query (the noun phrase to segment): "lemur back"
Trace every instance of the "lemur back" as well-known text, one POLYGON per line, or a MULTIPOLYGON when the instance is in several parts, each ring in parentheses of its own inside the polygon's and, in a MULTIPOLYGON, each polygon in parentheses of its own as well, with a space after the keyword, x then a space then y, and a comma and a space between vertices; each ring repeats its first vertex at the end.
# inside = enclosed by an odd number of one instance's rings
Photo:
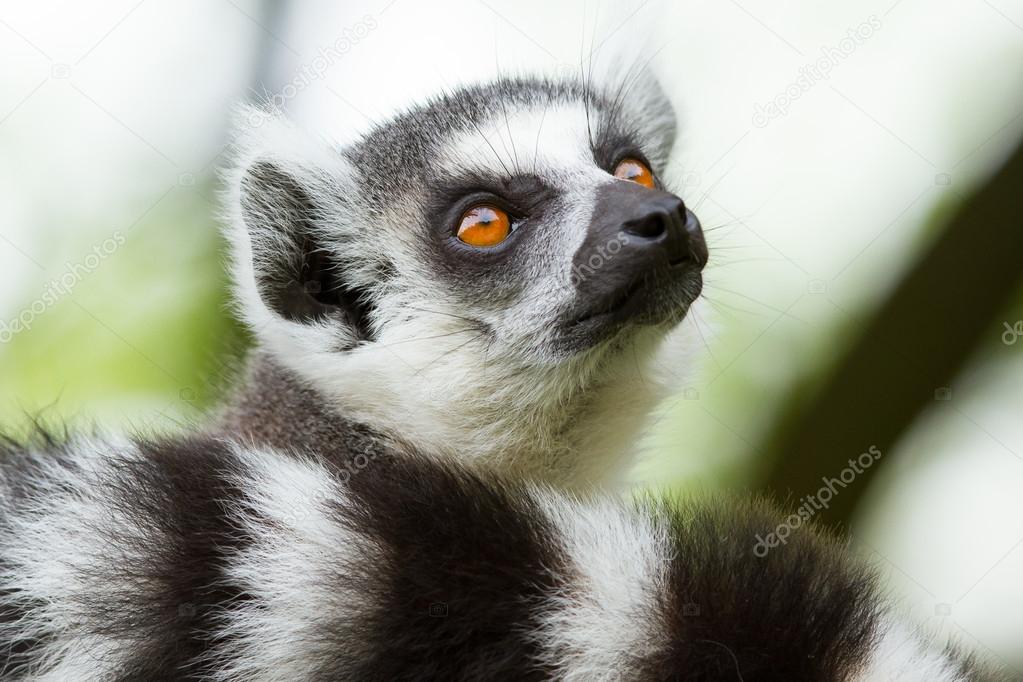
POLYGON ((197 436, 171 440, 113 443, 86 438, 5 452, 0 474, 0 631, 3 680, 486 680, 493 679, 630 680, 981 680, 969 662, 935 649, 900 629, 887 613, 870 572, 847 559, 833 542, 805 532, 761 559, 752 557, 753 538, 775 527, 780 518, 758 505, 651 501, 630 505, 604 498, 582 498, 373 442, 360 454, 248 447, 222 439, 197 436))
POLYGON ((340 148, 297 129, 275 111, 246 110, 225 195, 238 309, 257 341, 233 398, 196 434, 163 437, 39 439, 0 451, 0 678, 24 680, 398 680, 404 679, 721 680, 981 680, 973 663, 901 627, 869 572, 835 543, 806 529, 763 557, 755 555, 756 538, 779 525, 774 513, 756 504, 671 501, 627 504, 596 490, 619 478, 670 373, 694 347, 687 315, 700 294, 708 252, 698 218, 669 187, 667 167, 676 127, 673 110, 651 75, 639 68, 603 85, 588 78, 515 78, 468 86, 424 102, 340 148))

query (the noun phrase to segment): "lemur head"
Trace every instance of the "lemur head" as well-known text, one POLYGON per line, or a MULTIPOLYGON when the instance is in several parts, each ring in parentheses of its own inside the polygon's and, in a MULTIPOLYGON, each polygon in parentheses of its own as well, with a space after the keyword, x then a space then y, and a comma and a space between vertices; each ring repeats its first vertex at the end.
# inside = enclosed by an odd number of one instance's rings
POLYGON ((554 479, 595 478, 611 465, 596 452, 581 453, 588 443, 616 441, 598 433, 611 414, 635 415, 651 406, 621 383, 626 374, 642 383, 641 368, 671 328, 677 326, 700 293, 707 251, 698 219, 662 181, 677 127, 672 108, 652 77, 644 74, 604 89, 584 80, 509 79, 463 88, 410 109, 345 146, 314 140, 274 113, 251 109, 242 119, 238 162, 228 185, 236 284, 242 311, 264 348, 356 420, 434 451, 449 449, 464 458, 498 459, 517 470, 554 479))

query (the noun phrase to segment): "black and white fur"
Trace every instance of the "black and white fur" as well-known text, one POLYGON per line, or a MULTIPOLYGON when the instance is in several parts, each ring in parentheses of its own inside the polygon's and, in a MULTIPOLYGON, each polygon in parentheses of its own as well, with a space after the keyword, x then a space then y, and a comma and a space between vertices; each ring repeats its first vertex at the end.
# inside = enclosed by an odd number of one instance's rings
POLYGON ((626 680, 982 680, 969 662, 928 646, 891 620, 869 572, 845 559, 834 543, 806 532, 762 558, 754 558, 751 539, 772 529, 779 519, 758 505, 690 502, 625 504, 605 498, 581 497, 388 446, 363 433, 358 450, 328 448, 315 453, 252 447, 200 435, 164 442, 55 441, 4 453, 0 541, 0 641, 3 645, 3 680, 488 680, 495 679, 626 680))
MULTIPOLYGON (((343 149, 315 141, 272 112, 260 113, 262 125, 242 132, 226 199, 239 308, 259 341, 239 390, 203 432, 164 439, 38 438, 0 451, 0 678, 23 680, 448 680, 527 679, 598 680, 985 680, 971 662, 900 626, 869 573, 831 541, 805 530, 761 559, 753 555, 754 541, 779 523, 774 513, 756 504, 682 501, 626 504, 592 491, 618 475, 644 417, 656 400, 657 357, 688 333, 683 318, 699 291, 698 273, 649 282, 645 318, 598 325, 578 316, 595 290, 572 279, 572 264, 600 210, 595 196, 615 182, 607 169, 620 154, 640 155, 662 174, 675 136, 672 110, 644 72, 607 87, 576 80, 513 79, 461 89, 410 110, 343 149), (513 244, 489 254, 469 253, 451 241, 450 218, 477 192, 501 196, 521 217, 513 244)), ((592 275, 603 282, 615 276, 610 268, 592 275)))

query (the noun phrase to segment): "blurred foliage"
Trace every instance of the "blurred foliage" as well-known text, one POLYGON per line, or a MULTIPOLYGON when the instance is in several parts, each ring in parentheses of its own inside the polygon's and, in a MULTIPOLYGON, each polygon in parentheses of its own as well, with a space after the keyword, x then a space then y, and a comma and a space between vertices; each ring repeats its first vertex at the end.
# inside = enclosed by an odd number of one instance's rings
MULTIPOLYGON (((812 409, 829 390, 853 351, 880 331, 868 325, 885 305, 898 296, 909 272, 926 265, 949 234, 949 226, 986 186, 986 178, 977 178, 973 186, 944 194, 915 234, 915 244, 888 288, 880 288, 858 306, 828 316, 828 326, 815 325, 794 337, 791 329, 777 338, 767 337, 754 299, 742 302, 753 310, 744 311, 727 306, 713 306, 717 315, 726 321, 721 334, 756 339, 758 353, 729 362, 724 372, 711 346, 699 373, 688 380, 691 388, 670 402, 648 440, 653 456, 641 464, 635 478, 642 486, 669 490, 713 485, 728 489, 757 489, 784 503, 793 503, 824 475, 837 472, 860 450, 819 442, 807 446, 812 450, 797 458, 793 441, 821 417, 812 409), (770 357, 775 368, 742 366, 746 360, 761 364, 770 357)), ((961 300, 980 297, 998 311, 973 330, 977 337, 953 364, 961 368, 966 362, 996 362, 1012 349, 1001 341, 1005 320, 1023 320, 1023 290, 1005 286, 966 292, 961 300)), ((902 331, 901 347, 912 355, 932 353, 965 322, 946 312, 950 292, 969 285, 969 279, 946 272, 934 272, 933 296, 912 301, 915 307, 925 302, 934 314, 902 331)), ((1003 237, 990 254, 973 254, 970 263, 988 263, 987 267, 970 266, 986 276, 1000 262, 1007 282, 1022 272, 1014 205, 1021 193, 1009 184, 999 204, 989 209, 1001 220, 989 220, 991 228, 1003 237)), ((874 399, 843 394, 834 406, 842 421, 857 421, 867 431, 874 428, 892 395, 880 376, 874 376, 874 399)), ((844 495, 843 504, 827 521, 846 520, 869 487, 866 482, 844 495)), ((935 389, 951 381, 956 369, 946 376, 932 376, 924 398, 933 402, 935 389)), ((893 442, 917 420, 907 413, 894 428, 893 442)), ((875 367, 887 361, 893 354, 875 346, 869 352, 875 367)), ((890 381, 908 381, 908 374, 892 373, 890 381)), ((967 231, 972 240, 987 227, 967 231)), ((958 256, 967 257, 968 249, 963 245, 958 256)), ((767 318, 782 311, 770 309, 767 318)), ((894 367, 907 365, 900 359, 894 367)))
MULTIPOLYGON (((72 290, 32 320, 31 328, 21 331, 0 349, 0 425, 16 432, 25 427, 27 415, 37 415, 47 421, 93 419, 112 428, 131 423, 190 418, 211 399, 207 375, 218 367, 222 356, 244 342, 242 332, 227 309, 228 298, 220 237, 209 206, 209 186, 175 188, 144 221, 120 232, 126 236, 124 243, 75 284, 72 290)), ((87 254, 117 229, 105 226, 74 232, 86 236, 72 251, 87 254)), ((61 276, 62 271, 48 272, 35 296, 41 296, 46 282, 61 276)))
MULTIPOLYGON (((951 400, 953 380, 974 356, 976 349, 1001 336, 1002 321, 1015 293, 1023 283, 1023 231, 1019 230, 1018 216, 1023 215, 1023 147, 1018 147, 1007 163, 969 197, 909 265, 898 284, 851 337, 852 341, 818 387, 800 387, 781 401, 786 411, 764 440, 765 456, 761 463, 770 470, 763 477, 763 487, 770 493, 802 496, 818 488, 822 476, 835 475, 851 459, 873 447, 889 453, 919 416, 937 401, 951 400)), ((817 516, 829 523, 848 523, 879 467, 874 466, 860 474, 861 484, 849 488, 817 516)))

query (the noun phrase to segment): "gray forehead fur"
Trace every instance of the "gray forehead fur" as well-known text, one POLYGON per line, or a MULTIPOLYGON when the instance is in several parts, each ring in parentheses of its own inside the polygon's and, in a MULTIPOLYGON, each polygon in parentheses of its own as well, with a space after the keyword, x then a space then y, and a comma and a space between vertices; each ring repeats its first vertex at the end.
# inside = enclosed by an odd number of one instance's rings
POLYGON ((470 85, 432 98, 401 113, 389 121, 379 124, 346 150, 345 155, 358 169, 371 171, 373 184, 370 188, 371 199, 386 201, 387 193, 399 191, 411 182, 418 183, 429 181, 439 152, 455 134, 478 131, 518 110, 538 108, 547 109, 580 103, 593 113, 591 144, 595 146, 612 136, 639 137, 650 144, 651 163, 663 164, 675 138, 675 119, 671 106, 651 76, 641 72, 609 89, 603 89, 581 78, 553 79, 538 77, 503 78, 489 83, 470 85), (630 102, 631 97, 638 99, 638 106, 630 102))

